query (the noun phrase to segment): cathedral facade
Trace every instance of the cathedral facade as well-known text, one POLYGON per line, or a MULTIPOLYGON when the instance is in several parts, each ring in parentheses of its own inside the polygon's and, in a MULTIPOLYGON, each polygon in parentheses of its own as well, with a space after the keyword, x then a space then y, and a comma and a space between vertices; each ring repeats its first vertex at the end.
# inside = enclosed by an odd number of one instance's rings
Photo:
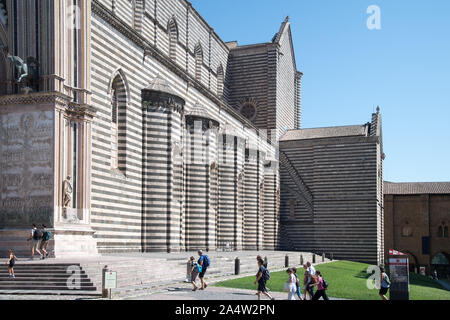
MULTIPOLYGON (((171 252, 189 250, 252 250, 285 248, 284 232, 280 223, 280 205, 284 198, 280 184, 280 172, 291 167, 279 165, 278 142, 292 130, 301 130, 301 84, 303 74, 297 70, 289 19, 284 20, 272 39, 265 43, 241 46, 236 42, 224 42, 187 0, 0 0, 0 151, 0 250, 14 249, 26 253, 28 249, 25 238, 32 223, 48 225, 54 235, 51 245, 56 257, 116 252, 143 251, 171 252)), ((371 207, 373 216, 362 223, 371 231, 367 238, 379 237, 380 227, 375 224, 378 207, 371 207)), ((375 245, 368 245, 372 258, 380 249, 375 245)), ((368 182, 373 190, 381 187, 375 179, 368 182)), ((321 252, 321 248, 307 245, 305 249, 321 252)), ((302 200, 306 189, 297 194, 302 200)))
POLYGON ((0 237, 3 248, 20 248, 31 224, 45 224, 54 230, 53 248, 56 256, 125 251, 169 251, 230 248, 236 250, 278 248, 279 170, 275 145, 269 140, 270 132, 294 125, 294 96, 299 94, 294 86, 296 72, 290 45, 283 44, 290 41, 289 21, 284 22, 277 39, 271 42, 264 65, 269 61, 273 79, 266 80, 265 96, 239 91, 239 77, 240 67, 246 67, 237 57, 252 56, 251 52, 242 54, 236 43, 224 43, 188 1, 180 0, 123 0, 19 1, 2 0, 0 37, 2 50, 0 111, 1 117, 1 168, 0 237), (273 111, 279 105, 289 110, 286 119, 270 119, 267 113, 257 111, 269 106, 273 111), (254 118, 270 123, 268 134, 257 131, 254 118), (289 101, 277 101, 280 88, 289 92, 289 101), (291 68, 285 80, 279 67, 291 68), (280 57, 285 50, 289 59, 280 57))

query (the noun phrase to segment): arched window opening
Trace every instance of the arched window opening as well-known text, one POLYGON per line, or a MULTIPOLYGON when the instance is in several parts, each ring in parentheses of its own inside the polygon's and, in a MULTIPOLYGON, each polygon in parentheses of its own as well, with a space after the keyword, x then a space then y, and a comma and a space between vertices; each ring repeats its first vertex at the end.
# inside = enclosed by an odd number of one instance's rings
POLYGON ((401 230, 402 237, 412 237, 412 227, 410 226, 409 225, 407 221, 403 227, 402 228, 402 232, 401 230))
POLYGON ((217 70, 217 95, 220 97, 222 97, 223 93, 224 83, 224 73, 222 65, 220 65, 217 70))
POLYGON ((174 16, 169 22, 168 26, 169 40, 169 57, 174 61, 176 61, 177 50, 178 36, 178 28, 174 16))
POLYGON ((144 12, 145 6, 145 0, 131 0, 132 4, 133 25, 133 27, 137 32, 141 32, 142 30, 142 20, 144 12))
POLYGON ((448 227, 444 222, 439 226, 438 227, 438 238, 448 238, 448 227))
POLYGON ((119 170, 125 174, 125 168, 126 158, 125 156, 126 148, 125 144, 126 140, 126 133, 125 129, 126 123, 127 88, 120 72, 114 78, 111 85, 110 95, 111 103, 111 132, 110 130, 111 138, 111 170, 119 170))
POLYGON ((203 51, 200 43, 198 43, 195 48, 194 50, 195 60, 195 78, 197 81, 201 81, 201 76, 203 60, 203 51))

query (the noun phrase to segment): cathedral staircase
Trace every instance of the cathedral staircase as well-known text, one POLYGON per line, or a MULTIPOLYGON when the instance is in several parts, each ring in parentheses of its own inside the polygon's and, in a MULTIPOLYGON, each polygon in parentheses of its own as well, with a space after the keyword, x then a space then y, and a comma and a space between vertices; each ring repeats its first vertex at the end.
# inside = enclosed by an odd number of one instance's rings
POLYGON ((65 263, 41 263, 28 261, 23 263, 19 262, 14 266, 15 278, 13 279, 9 278, 6 265, 0 269, 0 294, 14 294, 53 295, 71 295, 98 296, 97 288, 79 264, 65 263))
POLYGON ((295 184, 298 190, 293 190, 303 202, 311 216, 313 216, 314 209, 313 208, 313 196, 310 190, 305 183, 301 177, 301 176, 297 170, 292 164, 286 154, 282 151, 280 151, 280 156, 279 154, 280 162, 287 171, 295 184))

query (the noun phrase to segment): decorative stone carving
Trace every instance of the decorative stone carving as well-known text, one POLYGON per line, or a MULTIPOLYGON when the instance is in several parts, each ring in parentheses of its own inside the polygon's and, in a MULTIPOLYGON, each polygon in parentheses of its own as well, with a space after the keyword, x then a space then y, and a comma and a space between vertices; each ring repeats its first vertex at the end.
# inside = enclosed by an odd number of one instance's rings
POLYGON ((63 207, 66 208, 71 204, 72 196, 73 189, 71 181, 71 176, 68 176, 63 182, 63 207))
POLYGON ((16 80, 18 84, 22 86, 23 91, 26 93, 33 91, 37 91, 38 87, 39 72, 38 69, 38 61, 33 57, 28 57, 25 62, 23 59, 17 56, 13 56, 7 53, 7 59, 12 63, 15 68, 17 72, 17 76, 16 80))

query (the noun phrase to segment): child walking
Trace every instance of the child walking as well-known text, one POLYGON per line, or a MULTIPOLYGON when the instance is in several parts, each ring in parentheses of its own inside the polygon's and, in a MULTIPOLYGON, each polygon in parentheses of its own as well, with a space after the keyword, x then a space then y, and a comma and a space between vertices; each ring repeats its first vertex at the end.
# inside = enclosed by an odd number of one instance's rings
POLYGON ((15 261, 18 260, 16 256, 14 254, 12 250, 9 250, 9 257, 8 262, 7 260, 9 274, 9 278, 15 278, 14 271, 14 269, 15 261))

